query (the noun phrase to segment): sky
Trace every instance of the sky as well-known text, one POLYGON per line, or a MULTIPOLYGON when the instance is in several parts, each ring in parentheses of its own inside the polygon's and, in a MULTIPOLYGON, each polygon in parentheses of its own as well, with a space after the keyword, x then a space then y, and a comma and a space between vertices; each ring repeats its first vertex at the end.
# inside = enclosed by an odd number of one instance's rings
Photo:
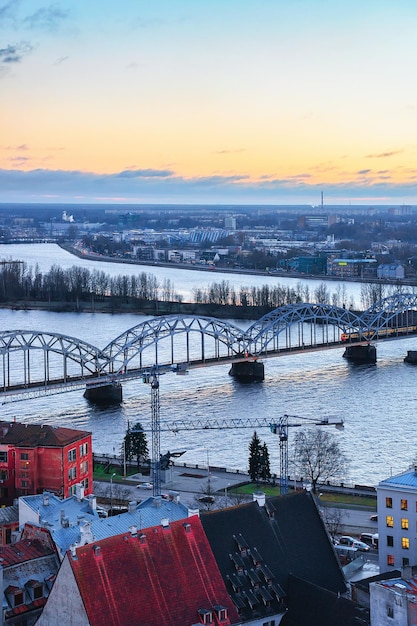
POLYGON ((131 203, 300 205, 341 204, 364 205, 417 205, 417 0, 149 0, 0 0, 0 202, 57 203, 131 203))

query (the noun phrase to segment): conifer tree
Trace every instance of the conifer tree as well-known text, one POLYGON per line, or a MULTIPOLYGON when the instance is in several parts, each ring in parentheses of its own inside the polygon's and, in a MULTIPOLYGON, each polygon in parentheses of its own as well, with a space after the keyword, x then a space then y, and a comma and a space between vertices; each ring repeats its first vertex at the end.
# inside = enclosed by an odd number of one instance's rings
POLYGON ((261 442, 255 430, 253 436, 249 445, 249 476, 253 482, 257 482, 261 476, 262 468, 262 451, 261 442))

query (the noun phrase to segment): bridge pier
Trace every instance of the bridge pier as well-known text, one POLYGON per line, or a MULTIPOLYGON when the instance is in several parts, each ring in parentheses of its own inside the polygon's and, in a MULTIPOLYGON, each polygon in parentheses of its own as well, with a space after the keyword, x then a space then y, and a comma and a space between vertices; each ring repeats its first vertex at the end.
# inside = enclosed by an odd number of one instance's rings
POLYGON ((248 361, 238 361, 233 363, 229 371, 229 375, 233 377, 240 382, 258 382, 264 380, 264 363, 260 361, 256 360, 252 360, 248 361))
POLYGON ((377 359, 376 351, 376 347, 370 344, 360 345, 347 346, 345 351, 343 357, 350 361, 354 363, 361 364, 372 364, 376 363, 377 359))
POLYGON ((115 382, 101 386, 87 385, 86 389, 83 395, 90 402, 101 405, 116 404, 120 403, 122 400, 122 384, 115 382))

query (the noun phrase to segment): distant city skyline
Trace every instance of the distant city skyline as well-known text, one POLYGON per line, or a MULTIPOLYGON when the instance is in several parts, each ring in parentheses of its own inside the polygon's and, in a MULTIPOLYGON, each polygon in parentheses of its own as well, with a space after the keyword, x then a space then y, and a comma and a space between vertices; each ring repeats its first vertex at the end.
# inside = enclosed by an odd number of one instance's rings
POLYGON ((414 0, 353 0, 347 4, 326 0, 141 0, 62 0, 50 3, 42 0, 0 0, 0 78, 1 100, 0 169, 0 202, 69 203, 216 204, 321 205, 323 192, 324 204, 380 205, 417 204, 417 88, 413 79, 416 50, 417 5, 414 0))

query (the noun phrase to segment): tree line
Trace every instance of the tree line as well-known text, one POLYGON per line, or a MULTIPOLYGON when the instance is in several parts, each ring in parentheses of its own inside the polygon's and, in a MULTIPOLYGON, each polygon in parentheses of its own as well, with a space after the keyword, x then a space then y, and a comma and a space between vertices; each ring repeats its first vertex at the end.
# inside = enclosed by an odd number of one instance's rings
MULTIPOLYGON (((134 275, 120 275, 113 277, 97 269, 90 270, 75 265, 68 269, 64 269, 54 264, 47 273, 42 273, 38 266, 28 267, 26 263, 18 261, 2 261, 0 268, 0 302, 7 302, 29 300, 43 302, 73 302, 93 300, 98 303, 107 299, 122 302, 182 302, 182 296, 176 292, 174 285, 169 279, 164 279, 161 285, 153 274, 144 272, 134 275)), ((331 305, 354 309, 353 297, 349 296, 345 285, 339 283, 332 293, 325 282, 321 283, 314 289, 300 282, 294 287, 282 285, 242 286, 236 289, 226 280, 211 283, 207 288, 193 288, 193 300, 194 304, 229 305, 240 307, 260 307, 274 309, 282 306, 306 302, 331 305)), ((361 287, 361 306, 365 309, 371 306, 380 299, 404 289, 411 289, 392 285, 363 283, 361 287)))

